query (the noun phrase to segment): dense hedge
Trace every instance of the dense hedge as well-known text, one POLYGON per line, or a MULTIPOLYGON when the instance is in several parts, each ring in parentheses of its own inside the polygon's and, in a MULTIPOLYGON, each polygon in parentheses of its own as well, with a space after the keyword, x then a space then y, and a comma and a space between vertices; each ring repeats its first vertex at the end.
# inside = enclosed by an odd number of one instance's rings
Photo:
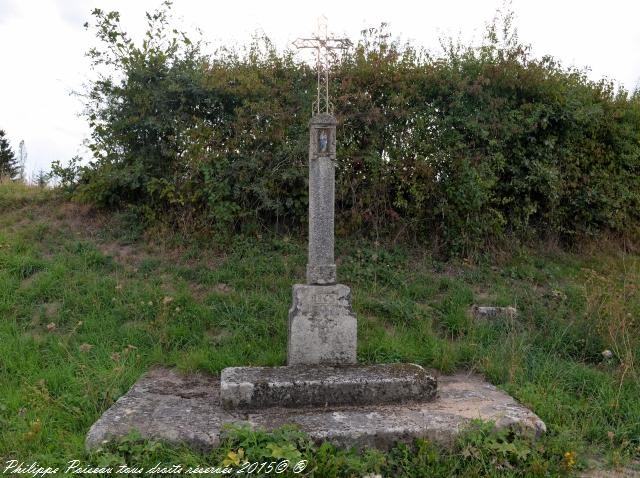
MULTIPOLYGON (((640 95, 616 90, 610 81, 591 82, 583 72, 562 67, 551 58, 534 59, 511 31, 507 16, 503 31, 492 25, 481 48, 449 43, 440 58, 390 39, 384 28, 365 31, 356 46, 337 63, 331 84, 338 122, 337 208, 339 232, 361 232, 394 237, 401 231, 421 240, 436 241, 452 253, 469 253, 491 241, 551 234, 565 238, 609 232, 638 234, 640 203, 640 95)), ((87 93, 87 113, 92 129, 93 162, 71 173, 79 195, 103 205, 138 204, 151 217, 193 227, 229 229, 249 225, 298 225, 306 221, 308 124, 315 85, 315 73, 289 51, 277 52, 266 38, 258 39, 244 51, 220 50, 210 57, 201 53, 202 47, 169 28, 165 10, 149 16, 150 31, 141 46, 136 46, 118 27, 118 15, 97 10, 95 27, 103 46, 91 51, 97 72, 102 64, 108 67, 87 93)))

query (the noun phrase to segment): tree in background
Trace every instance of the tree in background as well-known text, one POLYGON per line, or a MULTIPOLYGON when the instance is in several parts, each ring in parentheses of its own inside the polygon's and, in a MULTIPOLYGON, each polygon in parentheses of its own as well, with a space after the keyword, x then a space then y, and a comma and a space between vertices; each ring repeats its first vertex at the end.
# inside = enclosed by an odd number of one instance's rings
POLYGON ((43 188, 47 187, 48 186, 49 178, 49 173, 45 172, 44 170, 40 169, 35 176, 33 183, 37 185, 38 187, 43 188))
POLYGON ((7 179, 12 180, 18 176, 19 171, 19 167, 14 153, 10 146, 9 142, 5 137, 5 131, 0 129, 0 183, 7 179))

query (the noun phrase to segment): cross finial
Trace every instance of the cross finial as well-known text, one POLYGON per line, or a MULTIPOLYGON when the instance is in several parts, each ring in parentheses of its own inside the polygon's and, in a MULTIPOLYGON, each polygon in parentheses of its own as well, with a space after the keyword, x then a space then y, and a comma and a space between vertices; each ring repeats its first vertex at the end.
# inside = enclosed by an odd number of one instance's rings
POLYGON ((333 112, 333 106, 329 99, 329 80, 330 56, 335 57, 335 50, 346 49, 353 44, 346 38, 334 38, 328 36, 327 27, 327 19, 324 15, 318 18, 318 26, 316 36, 309 38, 299 38, 292 43, 297 49, 308 48, 316 49, 317 83, 317 95, 313 105, 313 109, 316 114, 323 113, 329 114, 333 112))

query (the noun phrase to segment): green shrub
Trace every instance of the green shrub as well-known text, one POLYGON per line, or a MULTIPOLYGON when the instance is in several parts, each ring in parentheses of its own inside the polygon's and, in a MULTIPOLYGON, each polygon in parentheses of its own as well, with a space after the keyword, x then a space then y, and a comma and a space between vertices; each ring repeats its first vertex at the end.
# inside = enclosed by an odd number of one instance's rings
MULTIPOLYGON (((500 25, 494 22, 480 48, 450 42, 441 57, 392 40, 385 27, 364 31, 355 48, 344 55, 334 69, 331 87, 339 123, 336 196, 338 233, 359 231, 380 237, 410 234, 422 242, 435 241, 445 252, 469 255, 492 242, 552 235, 569 240, 610 232, 638 237, 640 203, 640 95, 616 89, 611 81, 591 82, 583 71, 563 67, 551 57, 535 59, 512 32, 510 15, 500 25)), ((149 30, 141 46, 134 44, 118 25, 119 14, 94 10, 96 32, 102 46, 89 51, 97 70, 105 65, 110 69, 91 85, 86 112, 92 131, 93 162, 62 177, 75 179, 75 192, 87 200, 109 207, 141 205, 149 221, 164 220, 181 227, 217 230, 262 226, 298 226, 306 221, 308 122, 316 76, 310 66, 294 60, 293 51, 278 52, 267 38, 258 38, 245 50, 220 49, 211 57, 202 53, 201 46, 170 27, 166 7, 149 16, 149 30)))

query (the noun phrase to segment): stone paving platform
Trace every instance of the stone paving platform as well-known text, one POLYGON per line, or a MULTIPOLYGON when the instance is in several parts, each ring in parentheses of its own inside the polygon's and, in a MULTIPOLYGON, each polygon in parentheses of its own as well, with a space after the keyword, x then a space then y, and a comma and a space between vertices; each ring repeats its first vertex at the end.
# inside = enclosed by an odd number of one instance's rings
POLYGON ((218 446, 223 425, 234 423, 246 423, 253 427, 272 429, 287 424, 295 424, 317 441, 328 441, 340 446, 375 447, 388 450, 395 442, 409 443, 420 436, 441 443, 450 443, 471 419, 493 420, 498 428, 512 427, 537 436, 545 432, 546 426, 535 414, 506 394, 477 376, 461 374, 438 377, 438 391, 436 399, 432 402, 391 405, 344 406, 309 408, 268 408, 257 411, 223 409, 220 402, 220 377, 197 373, 184 375, 172 369, 156 368, 148 372, 91 427, 86 438, 87 449, 95 448, 112 439, 125 436, 135 428, 145 438, 176 444, 183 443, 204 450, 218 446))

